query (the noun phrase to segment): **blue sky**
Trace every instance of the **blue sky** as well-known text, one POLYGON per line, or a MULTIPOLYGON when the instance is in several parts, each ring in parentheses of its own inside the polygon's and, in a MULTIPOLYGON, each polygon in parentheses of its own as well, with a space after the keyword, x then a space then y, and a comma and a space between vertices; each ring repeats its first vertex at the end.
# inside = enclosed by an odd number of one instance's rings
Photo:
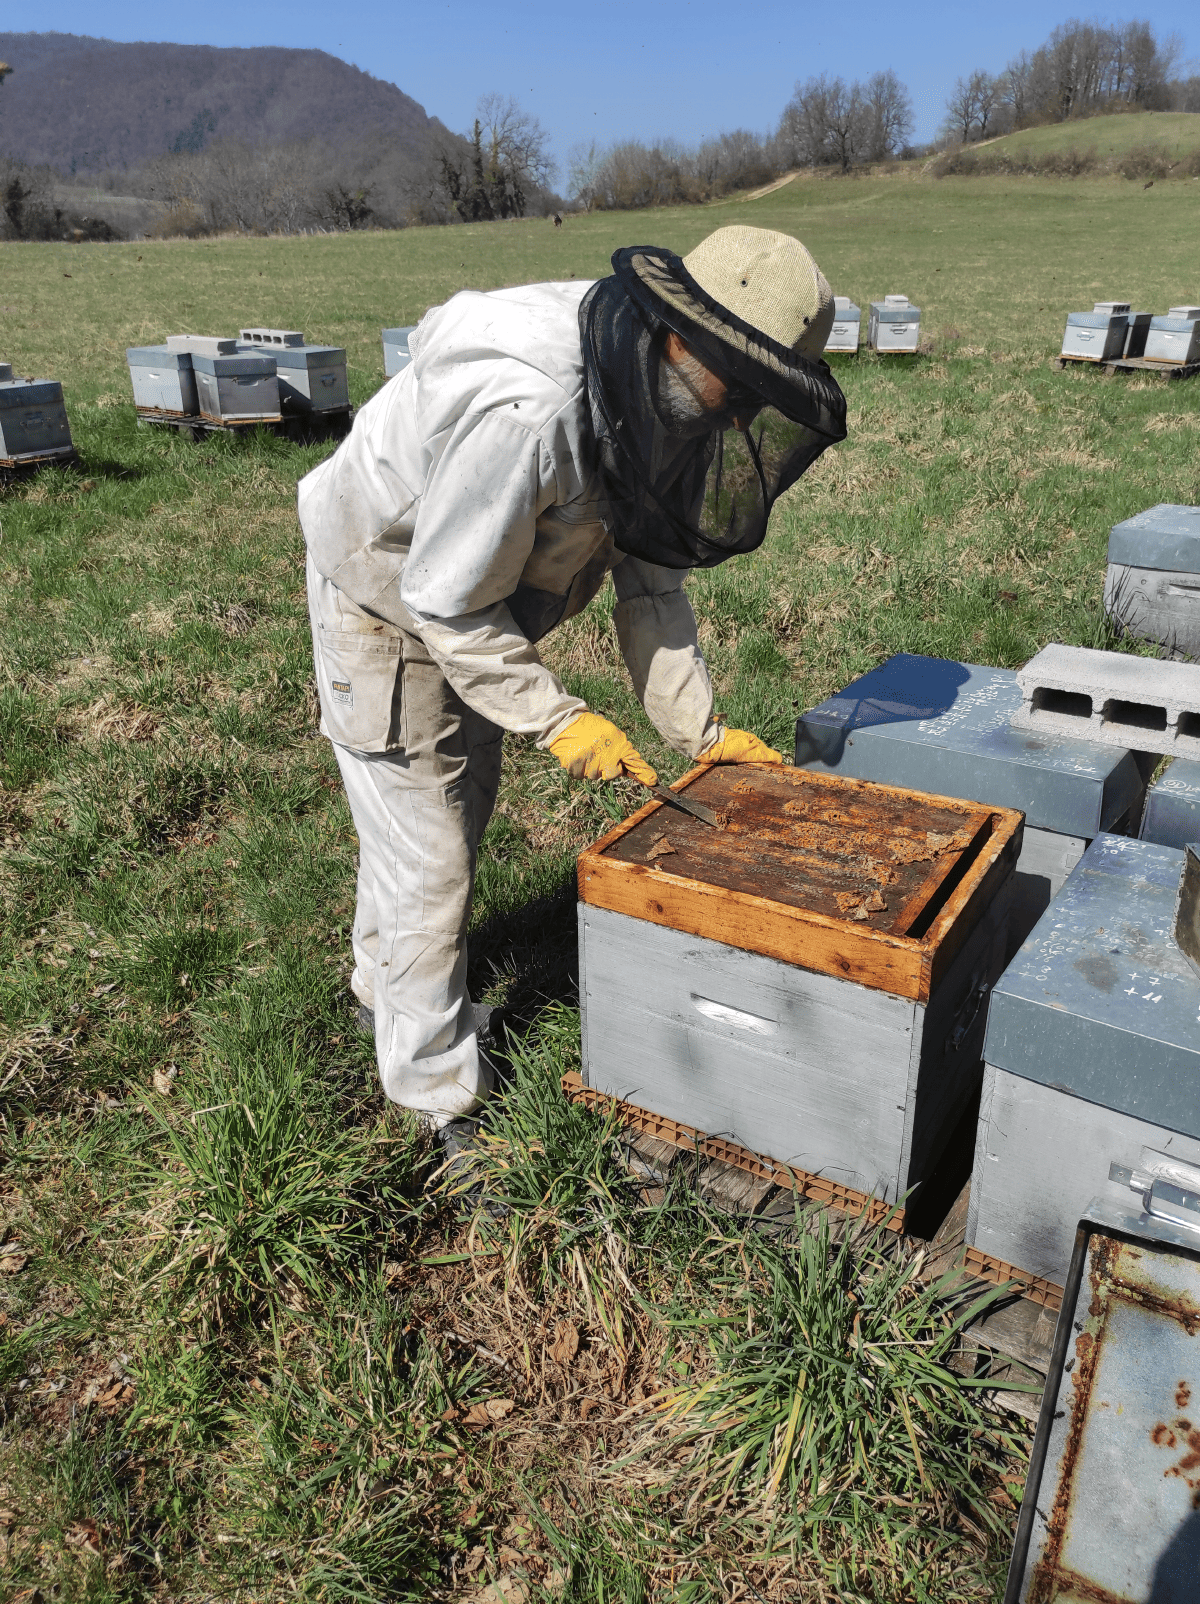
MULTIPOLYGON (((425 4, 292 0, 286 5, 212 0, 189 10, 138 0, 118 5, 99 0, 43 0, 26 27, 115 38, 247 46, 271 44, 324 49, 401 88, 454 130, 468 128, 478 96, 493 90, 512 94, 542 121, 560 161, 576 141, 671 135, 689 143, 727 128, 773 128, 796 80, 823 71, 859 78, 891 66, 913 95, 918 139, 932 137, 955 77, 980 65, 997 71, 1019 49, 1036 47, 1056 24, 1087 8, 1032 3, 905 6, 866 0, 852 9, 768 0, 752 5, 701 0, 600 0, 588 5, 531 0, 504 5, 473 0, 425 0, 425 4)), ((1200 54, 1196 1, 1164 0, 1112 14, 1147 16, 1159 34, 1180 34, 1186 59, 1200 54)))

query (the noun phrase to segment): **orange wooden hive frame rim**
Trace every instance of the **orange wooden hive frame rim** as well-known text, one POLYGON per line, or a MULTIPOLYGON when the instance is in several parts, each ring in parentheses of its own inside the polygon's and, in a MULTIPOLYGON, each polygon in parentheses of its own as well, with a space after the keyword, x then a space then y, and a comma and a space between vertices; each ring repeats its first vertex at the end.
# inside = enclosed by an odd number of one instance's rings
MULTIPOLYGON (((983 813, 991 833, 922 938, 892 934, 744 892, 677 875, 656 867, 607 857, 608 849, 663 803, 652 800, 587 848, 578 859, 578 894, 582 903, 678 930, 924 1003, 970 931, 966 910, 993 896, 1016 864, 1025 816, 1018 810, 967 803, 958 799, 772 765, 771 771, 844 793, 848 790, 895 794, 927 801, 960 813, 983 813)), ((701 764, 671 787, 681 792, 712 767, 701 764)))

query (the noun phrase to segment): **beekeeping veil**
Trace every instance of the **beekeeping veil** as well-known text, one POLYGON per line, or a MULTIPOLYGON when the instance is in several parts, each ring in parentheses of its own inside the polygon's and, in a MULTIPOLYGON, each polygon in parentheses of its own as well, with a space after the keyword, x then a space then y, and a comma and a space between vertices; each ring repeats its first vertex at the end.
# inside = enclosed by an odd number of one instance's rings
POLYGON ((628 247, 612 256, 614 275, 593 286, 580 306, 580 323, 588 401, 608 506, 606 519, 618 550, 669 567, 710 567, 762 544, 773 505, 826 448, 845 437, 845 398, 821 356, 834 316, 830 287, 803 244, 775 231, 736 226, 718 229, 684 259, 657 247, 628 247), (720 405, 704 405, 697 363, 726 384, 720 405), (664 353, 671 330, 682 339, 689 355, 671 364, 664 353))

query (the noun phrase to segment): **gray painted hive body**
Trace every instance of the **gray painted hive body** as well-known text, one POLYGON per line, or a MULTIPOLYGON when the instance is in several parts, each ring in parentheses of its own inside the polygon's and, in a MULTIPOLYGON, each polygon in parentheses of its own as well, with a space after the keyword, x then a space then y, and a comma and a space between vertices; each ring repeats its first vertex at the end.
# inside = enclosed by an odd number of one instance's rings
POLYGON ((1140 1198, 1126 1193, 1123 1203, 1096 1198, 1079 1224, 1034 1442, 1005 1594, 1005 1604, 1075 1600, 1185 1604, 1197 1595, 1198 1527, 1193 1401, 1200 1390, 1200 1237, 1195 1210, 1176 1207, 1162 1186, 1140 1198))
POLYGON ((1013 719, 1014 727, 1070 735, 1145 752, 1200 758, 1200 665, 1163 661, 1054 643, 1044 648, 1017 673, 1024 703, 1013 719))
POLYGON ((409 326, 386 329, 382 330, 382 336, 385 376, 391 378, 403 370, 410 362, 409 339, 417 326, 409 326))
POLYGON ((1094 1196, 1113 1195, 1110 1165, 1135 1165, 1143 1148, 1200 1164, 1200 980, 1171 937, 1183 855, 1180 851, 1104 834, 1093 842, 1068 881, 991 993, 984 1054, 986 1063, 966 1238, 979 1251, 1060 1285, 1066 1277, 1077 1222, 1094 1196))
POLYGON ((1061 351, 1062 356, 1078 360, 1100 362, 1119 358, 1123 355, 1127 330, 1126 312, 1072 313, 1068 315, 1061 351))
MULTIPOLYGON (((915 828, 943 829, 942 814, 1004 821, 964 878, 925 936, 889 937, 897 946, 876 946, 858 913, 837 913, 810 927, 799 920, 777 944, 786 876, 819 879, 818 848, 764 848, 761 856, 733 813, 729 836, 666 809, 638 815, 580 858, 579 932, 584 1081, 608 1094, 864 1193, 895 1202, 929 1175, 980 1082, 982 1037, 988 989, 1003 969, 1019 818, 944 802, 940 810, 904 792, 901 803, 915 828), (670 857, 628 857, 606 891, 601 862, 639 829, 644 842, 663 830, 670 857), (725 853, 743 853, 763 892, 751 897, 715 889, 725 853), (900 978, 898 946, 913 952, 924 939, 934 954, 927 989, 900 978), (857 967, 859 950, 876 954, 857 967)), ((769 778, 717 775, 696 785, 781 786, 802 799, 774 814, 784 835, 843 831, 850 863, 858 850, 855 819, 882 817, 872 789, 784 770, 769 778), (805 783, 833 803, 806 798, 805 783), (831 804, 838 826, 819 823, 831 804)))
POLYGON ((167 413, 180 416, 196 416, 199 410, 191 352, 162 346, 126 349, 126 354, 136 409, 140 411, 167 413))
POLYGON ((1176 759, 1149 788, 1139 833, 1141 838, 1155 844, 1182 849, 1192 842, 1200 841, 1200 762, 1176 759))
POLYGON ((1144 359, 1165 364, 1184 365, 1200 361, 1200 317, 1168 316, 1151 318, 1144 351, 1144 359))
POLYGON ((869 303, 868 347, 880 353, 910 354, 917 351, 920 338, 920 308, 911 304, 906 295, 887 295, 883 301, 869 303))
POLYGON ((261 353, 270 355, 275 360, 281 409, 285 413, 306 414, 345 410, 349 405, 345 348, 306 344, 303 332, 262 328, 242 329, 238 349, 244 353, 261 353))
POLYGON ((1014 884, 1009 950, 1017 950, 1092 840, 1101 831, 1136 830, 1145 788, 1133 754, 1062 735, 1035 735, 1010 726, 1023 701, 1015 672, 900 653, 805 714, 797 721, 795 759, 797 766, 1023 810, 1027 819, 1014 884))
POLYGON ((859 350, 861 326, 861 309, 846 297, 835 296, 835 314, 829 337, 824 348, 826 352, 854 354, 859 350))
POLYGON ((1105 609, 1124 631, 1187 657, 1200 658, 1200 507, 1159 504, 1113 527, 1110 536, 1104 598, 1105 609))
POLYGON ((211 355, 193 350, 192 359, 200 415, 212 423, 243 423, 279 421, 281 417, 280 392, 275 355, 240 353, 236 349, 230 354, 211 355))
POLYGON ((0 382, 0 465, 23 466, 70 456, 74 450, 60 382, 49 380, 10 379, 0 382))

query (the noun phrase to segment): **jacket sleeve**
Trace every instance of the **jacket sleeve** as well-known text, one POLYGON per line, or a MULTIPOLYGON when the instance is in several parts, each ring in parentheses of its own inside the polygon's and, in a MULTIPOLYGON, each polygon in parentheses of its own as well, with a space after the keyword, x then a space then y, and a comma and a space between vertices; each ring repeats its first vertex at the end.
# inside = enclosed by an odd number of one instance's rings
POLYGON ((709 673, 698 644, 695 615, 682 587, 684 571, 656 566, 627 555, 612 571, 618 599, 613 616, 621 650, 637 694, 649 718, 672 748, 689 757, 698 757, 718 738, 719 728, 713 716, 713 695, 709 673))
POLYGON ((555 500, 556 486, 551 458, 542 440, 505 409, 495 408, 463 416, 442 440, 433 443, 434 460, 424 491, 401 583, 401 599, 430 652, 453 688, 470 707, 506 731, 534 735, 543 746, 585 707, 542 662, 534 646, 518 628, 504 600, 515 591, 534 544, 536 517, 555 500))

